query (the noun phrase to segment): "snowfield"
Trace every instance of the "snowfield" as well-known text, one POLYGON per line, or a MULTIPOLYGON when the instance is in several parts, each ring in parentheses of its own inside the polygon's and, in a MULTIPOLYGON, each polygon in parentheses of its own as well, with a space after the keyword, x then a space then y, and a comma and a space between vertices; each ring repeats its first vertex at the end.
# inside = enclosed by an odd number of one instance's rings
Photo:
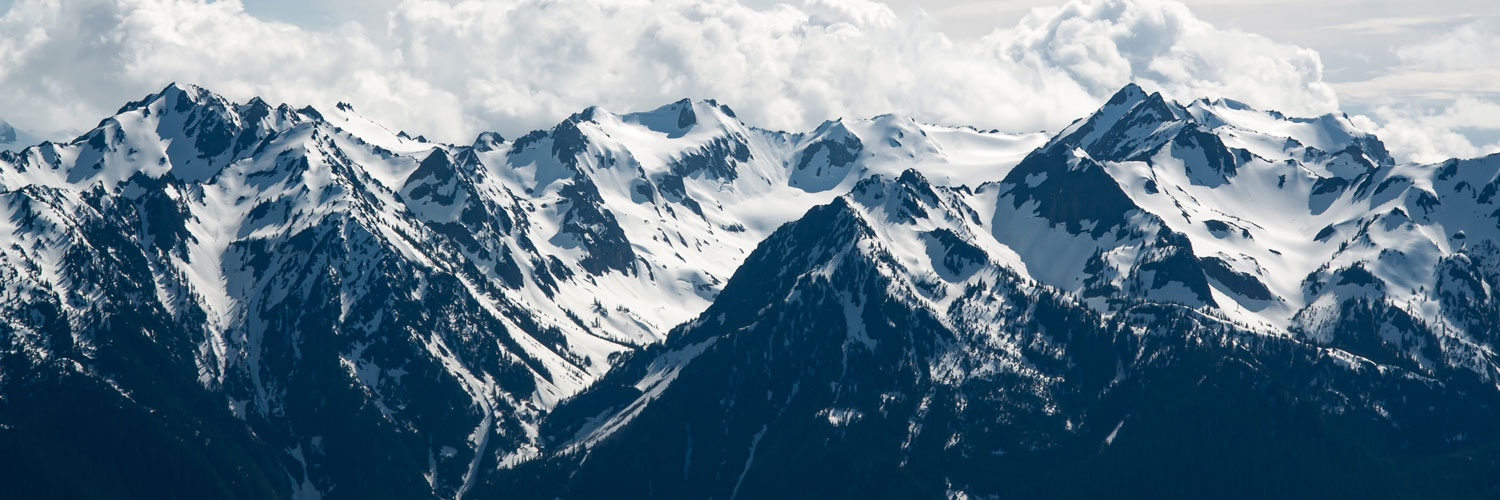
MULTIPOLYGON (((831 120, 808 132, 769 131, 747 125, 716 101, 678 101, 650 111, 619 114, 595 107, 518 138, 483 133, 471 144, 439 144, 369 121, 345 103, 328 110, 227 100, 199 87, 174 84, 125 108, 76 140, 0 152, 0 402, 59 372, 97 381, 151 412, 185 406, 157 391, 198 392, 222 418, 209 432, 276 449, 290 473, 267 465, 300 498, 357 490, 340 464, 359 463, 372 446, 403 450, 390 460, 420 463, 411 491, 452 499, 482 490, 491 473, 610 446, 660 406, 682 404, 673 387, 706 383, 695 364, 735 349, 728 336, 759 333, 805 307, 831 311, 836 332, 838 377, 826 383, 833 396, 799 417, 839 432, 861 429, 909 403, 906 445, 922 439, 931 396, 891 389, 870 407, 854 375, 867 357, 905 348, 885 361, 916 370, 922 383, 956 387, 1003 379, 1012 385, 1000 400, 1053 417, 1067 414, 1073 332, 1046 326, 1044 306, 1070 311, 1069 320, 1148 337, 1173 334, 1162 323, 1233 333, 1207 340, 1229 350, 1310 348, 1348 374, 1370 371, 1438 384, 1458 377, 1500 392, 1495 342, 1500 336, 1500 199, 1500 157, 1396 165, 1379 140, 1339 114, 1300 119, 1222 99, 1176 103, 1129 84, 1100 109, 1056 134, 1012 134, 924 124, 900 115, 831 120), (945 337, 936 347, 881 335, 905 326, 867 310, 892 301, 945 337), (787 280, 788 292, 744 311, 724 310, 719 298, 737 282, 733 301, 763 291, 758 281, 787 280), (805 269, 745 268, 747 260, 781 250, 824 259, 805 269), (816 215, 831 217, 827 234, 787 234, 816 215), (595 395, 617 385, 626 398, 588 408, 595 395), (576 422, 565 434, 546 428, 555 411, 576 422), (838 235, 837 244, 803 240, 838 235)), ((757 450, 782 451, 777 426, 749 426, 749 456, 725 456, 730 497, 756 491, 757 450)), ((1112 449, 1144 427, 1119 414, 1094 441, 1112 449)), ((1141 346, 1134 361, 1120 359, 1113 388, 1127 378, 1124 366, 1153 360, 1141 346)), ((790 404, 822 388, 760 395, 790 404)), ((943 449, 963 450, 975 436, 942 435, 943 449)), ((1342 393, 1349 408, 1385 408, 1384 403, 1342 393)), ((1089 428, 1076 415, 1061 417, 1066 431, 1089 428)), ((713 458, 700 449, 681 475, 713 458)), ((735 371, 725 387, 751 377, 735 371)), ((787 338, 776 353, 799 349, 787 338)))

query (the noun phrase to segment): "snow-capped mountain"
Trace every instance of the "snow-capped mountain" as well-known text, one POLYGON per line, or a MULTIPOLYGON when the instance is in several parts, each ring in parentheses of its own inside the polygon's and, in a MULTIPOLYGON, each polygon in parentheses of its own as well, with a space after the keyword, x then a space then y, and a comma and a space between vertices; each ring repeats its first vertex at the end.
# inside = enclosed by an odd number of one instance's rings
POLYGON ((0 144, 7 145, 15 145, 18 141, 17 131, 9 124, 0 119, 0 144))
POLYGON ((687 324, 662 346, 638 352, 592 388, 546 417, 540 435, 553 457, 499 472, 488 496, 595 498, 599 496, 753 498, 844 496, 886 498, 1167 496, 1188 498, 1227 487, 1230 496, 1274 494, 1394 497, 1468 495, 1492 487, 1497 395, 1493 383, 1467 372, 1433 377, 1292 337, 1251 329, 1211 310, 1143 300, 1112 315, 1102 315, 1077 296, 1015 272, 1016 256, 987 236, 981 215, 966 205, 964 189, 934 186, 913 170, 895 179, 875 177, 776 232, 755 251, 705 314, 687 324), (1445 468, 1440 480, 1415 474, 1445 468), (1389 467, 1403 472, 1376 475, 1389 467))
MULTIPOLYGON (((470 146, 441 145, 382 128, 343 104, 328 110, 232 102, 197 87, 174 85, 132 104, 69 144, 46 143, 0 157, 0 190, 4 191, 3 323, 9 330, 6 396, 47 394, 47 373, 77 373, 113 393, 122 406, 152 410, 167 403, 149 399, 138 386, 168 376, 212 402, 172 418, 208 413, 239 420, 276 461, 263 471, 271 492, 290 485, 297 495, 383 490, 448 497, 461 495, 486 471, 536 454, 533 429, 539 416, 607 371, 614 356, 664 339, 670 328, 704 310, 760 237, 857 181, 865 170, 896 167, 874 160, 851 171, 854 159, 808 153, 795 168, 789 162, 819 138, 751 129, 716 103, 684 101, 646 113, 619 115, 591 107, 557 126, 509 141, 484 133, 470 146), (371 469, 387 471, 388 482, 362 482, 371 469), (140 350, 170 361, 139 366, 140 350), (791 177, 818 181, 820 188, 792 185, 791 177)), ((906 119, 901 130, 860 122, 871 143, 893 144, 908 132, 950 137, 955 143, 984 145, 951 160, 929 139, 921 161, 967 173, 1016 159, 1042 139, 918 125, 906 119)), ((845 151, 850 156, 897 156, 883 146, 845 151)), ((46 409, 40 401, 17 405, 22 414, 46 409)))
POLYGON ((33 145, 41 141, 35 135, 23 130, 19 130, 9 123, 0 118, 0 151, 9 151, 22 149, 28 146, 33 145))
MULTIPOLYGON (((90 496, 398 497, 801 496, 816 493, 871 496, 1091 495, 1105 490, 1069 483, 1076 473, 1139 481, 1152 476, 1126 466, 1147 460, 1190 468, 1201 454, 1242 453, 1246 458, 1211 463, 1203 481, 1294 455, 1275 473, 1289 485, 1310 484, 1321 463, 1348 463, 1350 475, 1388 467, 1447 470, 1453 492, 1493 484, 1461 476, 1494 466, 1500 375, 1493 343, 1500 328, 1497 180, 1500 159, 1456 160, 1437 165, 1395 165, 1378 140, 1339 116, 1295 119, 1223 99, 1179 104, 1128 85, 1098 111, 1051 137, 928 125, 897 115, 827 122, 803 134, 757 129, 715 101, 684 100, 637 114, 587 108, 552 128, 509 139, 487 132, 468 145, 439 144, 373 123, 345 103, 329 109, 232 102, 198 87, 174 84, 122 109, 77 139, 0 153, 0 397, 0 453, 14 474, 43 478, 15 491, 90 496), (1239 438, 1203 443, 1221 429, 1188 417, 1220 418, 1239 438), (1287 437, 1331 443, 1323 448, 1256 446, 1287 437)), ((1425 492, 1410 473, 1359 485, 1372 491, 1425 492)))
POLYGON ((1003 181, 978 187, 982 199, 995 199, 994 237, 1020 254, 1033 278, 1080 295, 1102 312, 1117 311, 1143 299, 1206 307, 1252 328, 1345 349, 1354 354, 1432 374, 1449 369, 1470 371, 1485 380, 1498 381, 1492 341, 1500 318, 1481 312, 1492 301, 1483 283, 1492 282, 1497 208, 1484 191, 1497 177, 1493 158, 1434 165, 1395 165, 1378 139, 1353 127, 1346 117, 1289 118, 1226 100, 1198 100, 1184 107, 1127 86, 1099 111, 1069 127, 1011 171, 1003 181), (1374 315, 1380 331, 1340 334, 1344 315, 1374 315))

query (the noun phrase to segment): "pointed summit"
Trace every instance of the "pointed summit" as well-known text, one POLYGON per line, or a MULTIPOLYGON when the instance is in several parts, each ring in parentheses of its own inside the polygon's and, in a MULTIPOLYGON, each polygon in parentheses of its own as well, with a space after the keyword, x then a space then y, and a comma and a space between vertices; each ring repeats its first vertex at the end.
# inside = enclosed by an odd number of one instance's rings
POLYGON ((10 124, 0 119, 0 144, 5 144, 12 143, 17 141, 17 132, 10 124))
POLYGON ((711 100, 697 101, 685 98, 649 111, 621 115, 620 120, 624 122, 638 124, 656 132, 665 134, 670 138, 682 137, 701 127, 722 128, 739 123, 731 111, 711 100))
POLYGON ((1096 111, 1088 116, 1077 120, 1060 132, 1049 142, 1048 147, 1064 143, 1077 147, 1086 148, 1115 126, 1127 113, 1149 97, 1141 87, 1134 83, 1129 83, 1118 91, 1096 111))
POLYGON ((486 131, 479 134, 471 146, 478 152, 488 152, 498 149, 500 145, 504 143, 505 139, 499 133, 486 131))
POLYGON ((140 100, 128 103, 117 111, 117 115, 148 107, 158 102, 166 103, 165 110, 180 112, 189 111, 193 106, 215 104, 227 104, 226 100, 216 94, 196 85, 173 82, 167 85, 163 89, 140 100))
POLYGON ((68 143, 82 148, 74 163, 79 167, 68 175, 69 182, 103 181, 109 186, 140 171, 154 178, 168 173, 179 180, 191 182, 205 181, 216 175, 223 167, 252 152, 258 145, 303 120, 284 105, 274 108, 258 97, 244 104, 236 104, 206 89, 190 84, 172 83, 160 90, 123 106, 115 115, 102 119, 95 128, 68 143))
POLYGON ((849 175, 865 146, 857 135, 851 132, 842 119, 824 122, 808 137, 804 139, 805 143, 795 160, 790 179, 791 185, 808 192, 816 192, 830 190, 842 183, 849 175))
POLYGON ((939 194, 941 189, 931 184, 925 176, 915 169, 909 167, 894 178, 877 175, 865 178, 855 185, 848 196, 859 205, 872 209, 878 208, 885 213, 888 221, 895 223, 913 223, 918 219, 928 218, 931 214, 940 213, 955 206, 950 202, 945 202, 944 195, 939 194))
POLYGON ((467 201, 476 196, 468 183, 459 178, 460 174, 453 160, 443 148, 434 147, 420 162, 418 166, 407 178, 400 193, 408 200, 408 207, 425 220, 440 222, 451 222, 457 219, 467 201))
POLYGON ((1157 138, 1166 135, 1158 133, 1192 119, 1191 115, 1180 105, 1163 97, 1160 93, 1147 94, 1137 85, 1129 84, 1116 93, 1105 105, 1085 119, 1077 121, 1059 134, 1048 144, 1049 148, 1060 146, 1083 149, 1097 160, 1126 160, 1159 147, 1157 138))
POLYGON ((1115 93, 1107 103, 1105 107, 1112 107, 1123 106, 1127 108, 1133 106, 1135 102, 1139 102, 1147 97, 1147 93, 1140 86, 1133 82, 1128 83, 1115 93))

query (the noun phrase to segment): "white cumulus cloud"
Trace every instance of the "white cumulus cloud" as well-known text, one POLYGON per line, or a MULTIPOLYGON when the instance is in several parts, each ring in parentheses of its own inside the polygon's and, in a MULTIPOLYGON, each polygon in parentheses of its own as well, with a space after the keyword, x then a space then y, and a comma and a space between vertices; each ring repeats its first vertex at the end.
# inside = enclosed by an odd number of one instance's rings
POLYGON ((1061 7, 1036 9, 1013 30, 1001 31, 991 36, 1015 60, 1037 59, 1042 67, 1059 68, 1095 96, 1119 87, 1119 82, 1133 80, 1183 101, 1201 97, 1231 97, 1255 105, 1303 115, 1335 112, 1338 102, 1333 89, 1322 80, 1322 64, 1316 51, 1277 42, 1258 35, 1217 28, 1194 16, 1185 5, 1172 1, 1129 1, 1071 2, 1061 7))
POLYGON ((1399 160, 1432 163, 1455 157, 1466 158, 1500 153, 1500 142, 1475 144, 1467 132, 1476 131, 1500 131, 1500 104, 1490 100, 1465 96, 1441 108, 1426 108, 1416 105, 1389 104, 1376 107, 1370 114, 1351 117, 1357 126, 1375 133, 1387 146, 1399 160))
POLYGON ((1412 45, 1398 48, 1394 51, 1400 60, 1414 67, 1426 69, 1446 70, 1475 68, 1477 63, 1481 63, 1492 59, 1496 53, 1500 53, 1500 34, 1489 22, 1481 20, 1467 23, 1434 38, 1412 45))
POLYGON ((508 136, 549 125, 591 104, 619 111, 646 109, 684 97, 717 99, 736 108, 747 122, 769 128, 804 130, 825 119, 903 112, 927 121, 1020 131, 1058 128, 1093 109, 1122 85, 1134 81, 1178 99, 1223 95, 1292 114, 1316 114, 1337 110, 1338 100, 1324 80, 1316 52, 1203 22, 1180 3, 1166 0, 1078 0, 1033 11, 1017 25, 1002 27, 979 39, 954 40, 942 33, 920 11, 898 12, 870 0, 818 0, 756 8, 731 0, 683 1, 397 0, 382 26, 346 20, 324 27, 307 28, 255 18, 236 0, 19 0, 0 20, 0 114, 19 128, 55 136, 80 132, 121 105, 174 81, 196 83, 241 101, 257 94, 272 101, 325 106, 344 100, 385 124, 448 141, 465 142, 482 130, 498 130, 508 136))
POLYGON ((1434 162, 1453 157, 1471 157, 1500 153, 1500 100, 1495 99, 1500 90, 1500 71, 1493 63, 1493 55, 1500 52, 1500 31, 1487 21, 1479 20, 1466 23, 1432 38, 1393 49, 1402 65, 1396 73, 1373 82, 1373 87, 1399 90, 1414 89, 1414 99, 1387 99, 1372 108, 1369 114, 1354 117, 1357 124, 1377 134, 1400 159, 1422 162, 1434 162))

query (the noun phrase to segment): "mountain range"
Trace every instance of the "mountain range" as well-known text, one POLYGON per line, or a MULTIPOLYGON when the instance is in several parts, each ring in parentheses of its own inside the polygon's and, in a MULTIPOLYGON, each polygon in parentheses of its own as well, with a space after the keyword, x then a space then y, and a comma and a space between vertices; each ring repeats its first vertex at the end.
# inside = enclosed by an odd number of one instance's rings
POLYGON ((1097 111, 1054 134, 1017 134, 926 124, 901 115, 825 122, 811 131, 791 133, 750 127, 719 102, 685 100, 636 114, 588 108, 549 128, 509 139, 485 132, 468 145, 438 143, 375 123, 344 102, 329 109, 231 101, 199 87, 175 84, 126 106, 74 140, 0 153, 0 486, 14 498, 778 498, 1414 497, 1491 498, 1500 494, 1500 299, 1500 156, 1405 165, 1345 116, 1291 117, 1224 98, 1180 103, 1127 84, 1097 111))

